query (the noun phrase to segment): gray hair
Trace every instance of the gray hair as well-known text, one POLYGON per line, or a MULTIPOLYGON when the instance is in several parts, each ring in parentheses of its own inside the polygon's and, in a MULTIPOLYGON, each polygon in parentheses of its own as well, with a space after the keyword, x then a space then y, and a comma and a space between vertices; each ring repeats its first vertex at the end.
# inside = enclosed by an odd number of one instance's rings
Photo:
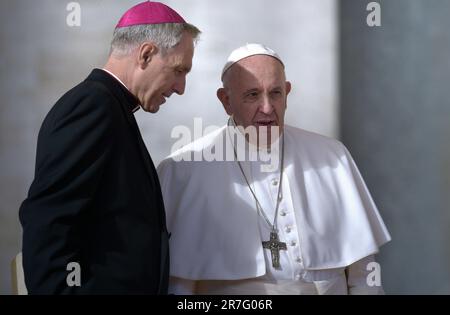
POLYGON ((191 24, 187 23, 163 23, 160 24, 136 25, 127 27, 117 28, 114 31, 111 46, 110 54, 118 55, 122 56, 130 54, 134 49, 143 43, 148 41, 152 42, 164 53, 169 49, 175 46, 179 43, 184 32, 188 32, 193 38, 196 44, 198 37, 201 32, 198 28, 191 24))

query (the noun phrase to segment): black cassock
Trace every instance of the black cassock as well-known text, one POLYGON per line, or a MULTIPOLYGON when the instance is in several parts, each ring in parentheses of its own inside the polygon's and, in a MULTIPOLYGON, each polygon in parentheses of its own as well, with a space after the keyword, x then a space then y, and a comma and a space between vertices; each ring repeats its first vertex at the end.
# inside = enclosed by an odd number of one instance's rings
POLYGON ((19 214, 23 229, 23 262, 26 286, 30 294, 167 294, 169 261, 168 240, 163 202, 160 185, 154 165, 143 141, 132 111, 137 105, 137 99, 119 82, 105 71, 95 68, 87 79, 65 94, 52 108, 43 122, 38 139, 35 176, 27 197, 21 206, 19 214), (76 268, 66 268, 71 261, 79 264, 81 273, 80 287, 66 279, 74 280, 76 268))

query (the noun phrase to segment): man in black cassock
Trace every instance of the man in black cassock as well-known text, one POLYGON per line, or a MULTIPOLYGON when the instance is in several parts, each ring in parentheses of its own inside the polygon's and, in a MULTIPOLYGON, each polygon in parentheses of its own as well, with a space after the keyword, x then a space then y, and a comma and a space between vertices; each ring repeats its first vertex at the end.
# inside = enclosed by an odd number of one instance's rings
POLYGON ((27 197, 21 206, 19 214, 23 229, 23 264, 27 289, 30 294, 167 294, 169 260, 168 253, 168 235, 165 222, 165 214, 159 181, 152 161, 143 141, 133 113, 141 106, 145 111, 155 113, 172 93, 183 94, 187 74, 191 68, 195 42, 200 32, 196 27, 188 23, 171 8, 156 2, 144 2, 133 7, 124 14, 115 29, 109 60, 103 69, 96 69, 81 83, 65 94, 53 107, 43 122, 38 139, 35 177, 27 197), (69 281, 73 275, 79 265, 80 282, 69 281))

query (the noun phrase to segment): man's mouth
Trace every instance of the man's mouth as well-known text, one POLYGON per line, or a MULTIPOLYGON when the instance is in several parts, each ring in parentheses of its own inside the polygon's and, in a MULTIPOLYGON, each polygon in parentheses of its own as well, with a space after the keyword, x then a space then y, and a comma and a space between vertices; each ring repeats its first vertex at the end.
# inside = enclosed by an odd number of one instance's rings
POLYGON ((275 120, 260 120, 255 123, 259 126, 271 126, 275 125, 275 120))
POLYGON ((161 94, 163 100, 162 104, 163 104, 167 101, 168 97, 169 99, 171 95, 169 94, 162 93, 164 94, 161 94))
POLYGON ((164 104, 169 96, 165 95, 166 94, 161 94, 162 100, 162 104, 164 104))

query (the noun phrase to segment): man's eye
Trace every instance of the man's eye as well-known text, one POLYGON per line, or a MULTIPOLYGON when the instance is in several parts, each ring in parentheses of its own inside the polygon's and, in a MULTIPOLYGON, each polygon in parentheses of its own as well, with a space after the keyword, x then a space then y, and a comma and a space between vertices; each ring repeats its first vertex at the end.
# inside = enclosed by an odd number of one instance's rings
POLYGON ((274 98, 280 98, 282 96, 282 92, 280 91, 272 91, 271 93, 271 97, 274 98))
POLYGON ((179 69, 176 69, 175 72, 177 75, 182 75, 183 73, 183 71, 179 69))
POLYGON ((247 94, 246 97, 248 97, 252 98, 257 97, 258 93, 256 92, 251 92, 247 94))

